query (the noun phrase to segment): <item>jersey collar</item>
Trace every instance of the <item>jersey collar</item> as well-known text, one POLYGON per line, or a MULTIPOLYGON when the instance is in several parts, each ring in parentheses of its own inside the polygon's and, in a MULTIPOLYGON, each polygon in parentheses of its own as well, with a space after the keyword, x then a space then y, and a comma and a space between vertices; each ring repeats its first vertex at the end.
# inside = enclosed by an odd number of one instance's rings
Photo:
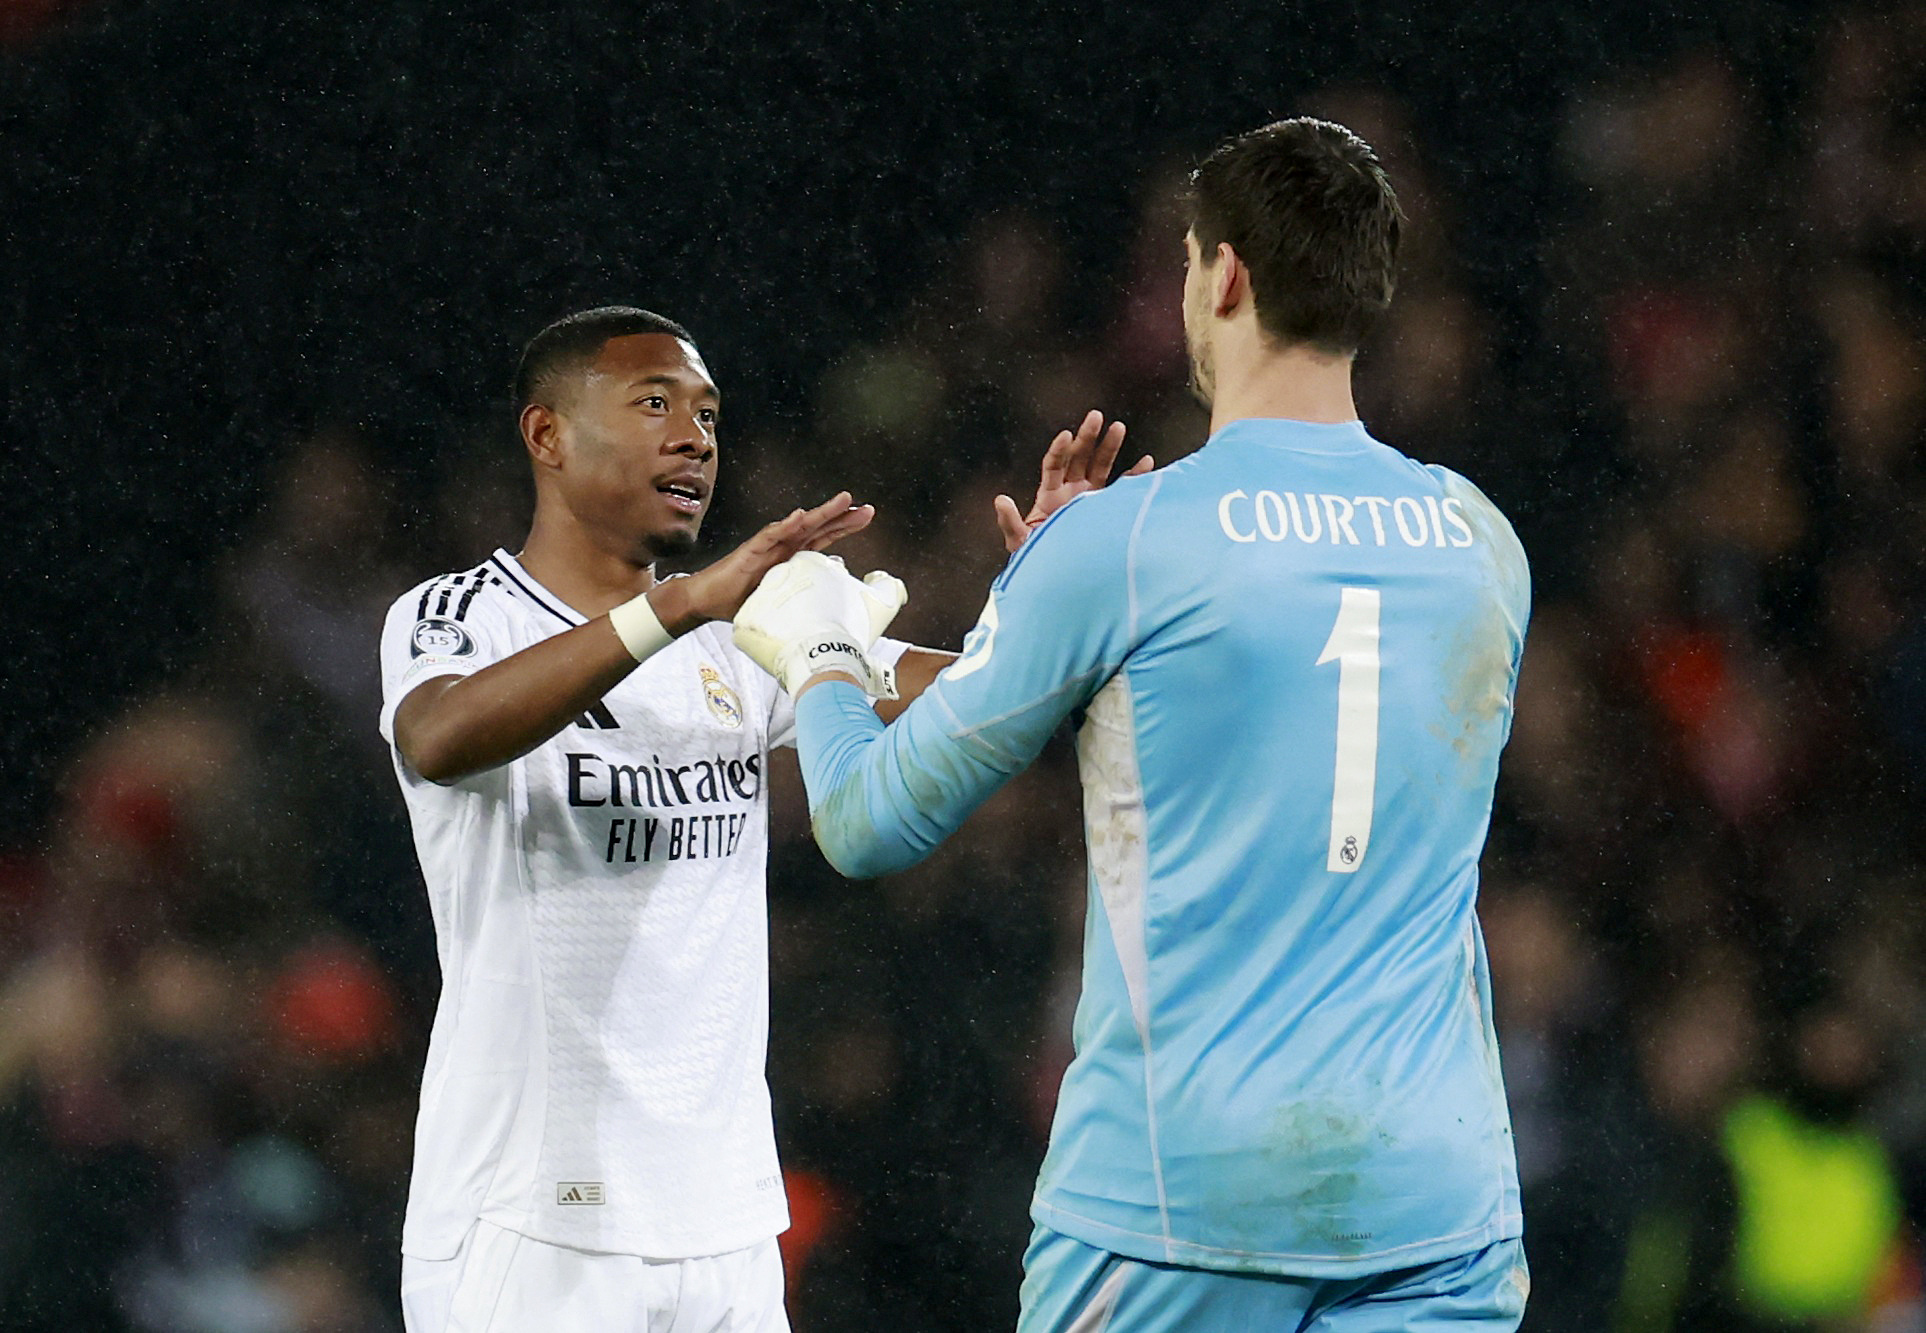
POLYGON ((1316 423, 1284 418, 1245 418, 1228 423, 1206 440, 1207 447, 1223 441, 1235 445, 1254 444, 1313 454, 1361 454, 1379 446, 1359 419, 1340 423, 1316 423))
POLYGON ((490 563, 502 577, 522 595, 537 606, 569 626, 580 626, 587 620, 543 585, 524 569, 516 557, 499 547, 490 558, 490 563))

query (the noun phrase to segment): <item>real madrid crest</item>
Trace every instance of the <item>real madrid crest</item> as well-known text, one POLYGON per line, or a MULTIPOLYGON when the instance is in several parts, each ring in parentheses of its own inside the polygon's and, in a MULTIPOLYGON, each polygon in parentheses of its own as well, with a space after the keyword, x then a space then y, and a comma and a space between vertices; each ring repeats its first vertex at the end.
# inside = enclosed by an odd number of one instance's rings
POLYGON ((743 714, 738 697, 711 666, 704 665, 699 668, 704 698, 709 710, 724 726, 734 729, 741 727, 743 714))

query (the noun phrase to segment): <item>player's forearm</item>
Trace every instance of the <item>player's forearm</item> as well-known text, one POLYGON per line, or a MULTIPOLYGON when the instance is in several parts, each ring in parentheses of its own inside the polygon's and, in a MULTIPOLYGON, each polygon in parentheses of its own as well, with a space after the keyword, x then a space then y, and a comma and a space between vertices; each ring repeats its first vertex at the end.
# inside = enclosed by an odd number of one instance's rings
POLYGON ((937 675, 958 656, 948 651, 911 647, 904 651, 895 664, 895 681, 899 697, 893 700, 877 700, 874 711, 887 723, 893 721, 933 683, 937 675))
POLYGON ((830 863, 848 878, 869 878, 897 872, 921 861, 1022 764, 1014 755, 999 763, 989 751, 956 743, 935 727, 932 714, 916 710, 886 730, 858 685, 846 681, 813 683, 797 700, 798 741, 816 841, 830 863))
POLYGON ((880 761, 885 726, 860 688, 849 680, 816 681, 796 699, 798 741, 814 836, 827 861, 840 873, 851 878, 870 878, 904 869, 921 859, 935 844, 910 837, 902 819, 875 817, 869 803, 871 780, 868 770, 880 761))
POLYGON ((533 645, 466 677, 445 677, 425 683, 403 701, 395 716, 395 742, 412 771, 433 782, 447 783, 511 762, 545 742, 591 707, 639 665, 604 616, 533 645))

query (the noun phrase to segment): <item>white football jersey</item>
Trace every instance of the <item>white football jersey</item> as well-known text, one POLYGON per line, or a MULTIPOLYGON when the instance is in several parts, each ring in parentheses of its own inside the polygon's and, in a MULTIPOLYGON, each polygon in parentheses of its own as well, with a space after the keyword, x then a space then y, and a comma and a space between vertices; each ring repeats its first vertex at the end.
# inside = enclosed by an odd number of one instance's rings
POLYGON ((793 743, 793 710, 778 684, 732 645, 728 623, 705 624, 655 654, 575 722, 519 760, 444 786, 413 775, 392 746, 397 704, 427 678, 470 673, 584 621, 501 550, 476 569, 428 581, 392 606, 380 642, 384 701, 380 722, 405 796, 435 923, 442 982, 421 1095, 403 1251, 422 1260, 451 1257, 477 1217, 547 1243, 668 1260, 727 1253, 775 1236, 788 1225, 765 1078, 767 1023, 767 757, 770 746, 793 743))

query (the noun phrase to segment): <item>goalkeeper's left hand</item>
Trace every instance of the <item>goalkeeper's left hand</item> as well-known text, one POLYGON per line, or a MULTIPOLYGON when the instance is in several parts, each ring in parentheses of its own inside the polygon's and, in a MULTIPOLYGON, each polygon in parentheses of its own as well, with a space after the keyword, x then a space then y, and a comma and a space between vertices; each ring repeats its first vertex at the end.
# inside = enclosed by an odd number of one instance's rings
MULTIPOLYGON (((1114 421, 1105 429, 1103 415, 1093 408, 1075 431, 1060 431, 1044 455, 1035 502, 1027 514, 1021 513, 1009 495, 997 495, 993 505, 1001 535, 1010 554, 1019 549, 1037 527, 1079 494, 1107 486, 1126 433, 1124 422, 1114 421)), ((1147 453, 1125 471, 1124 476, 1137 476, 1152 470, 1155 460, 1147 453)))
POLYGON ((738 647, 777 679, 793 698, 813 675, 828 671, 844 672, 859 682, 872 698, 895 699, 894 673, 873 661, 868 652, 907 599, 905 585, 886 573, 877 570, 859 580, 849 574, 840 559, 804 550, 769 572, 735 615, 733 637, 738 647))

